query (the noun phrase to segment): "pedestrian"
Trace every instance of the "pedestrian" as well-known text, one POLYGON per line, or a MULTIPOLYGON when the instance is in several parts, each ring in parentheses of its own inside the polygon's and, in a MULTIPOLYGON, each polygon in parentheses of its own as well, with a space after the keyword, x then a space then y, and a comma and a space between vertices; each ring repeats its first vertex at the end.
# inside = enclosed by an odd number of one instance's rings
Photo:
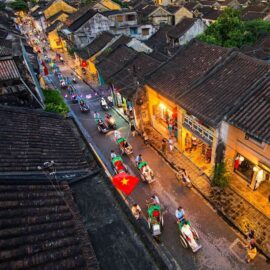
POLYGON ((144 143, 147 144, 149 143, 149 139, 147 133, 144 131, 142 135, 144 140, 144 143))
POLYGON ((96 110, 94 113, 94 118, 97 123, 99 119, 100 121, 100 115, 96 110))
POLYGON ((174 134, 175 138, 178 138, 178 129, 176 123, 173 127, 174 134))
POLYGON ((130 123, 131 133, 134 138, 136 134, 136 132, 135 125, 133 119, 130 123))
POLYGON ((255 239, 255 231, 252 229, 251 228, 249 232, 246 236, 247 242, 249 243, 253 241, 254 243, 255 239))
POLYGON ((167 143, 165 138, 163 138, 162 141, 162 152, 165 156, 166 155, 167 147, 167 143))
POLYGON ((255 240, 254 240, 250 241, 250 242, 247 248, 246 258, 246 262, 249 263, 254 260, 257 254, 257 250, 255 244, 255 240))
POLYGON ((170 151, 173 151, 174 147, 174 142, 172 137, 170 137, 168 141, 170 151))
POLYGON ((131 209, 132 213, 137 220, 139 219, 142 211, 139 205, 135 203, 135 205, 134 203, 131 209))
POLYGON ((174 120, 170 119, 168 125, 169 134, 172 135, 173 127, 173 121, 174 120))

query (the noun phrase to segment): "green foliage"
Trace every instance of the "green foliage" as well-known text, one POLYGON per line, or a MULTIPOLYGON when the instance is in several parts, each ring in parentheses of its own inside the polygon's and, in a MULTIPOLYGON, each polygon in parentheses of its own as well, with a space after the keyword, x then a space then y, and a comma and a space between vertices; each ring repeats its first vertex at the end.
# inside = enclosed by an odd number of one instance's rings
POLYGON ((216 22, 210 25, 204 33, 199 38, 201 41, 226 47, 241 47, 244 45, 253 45, 258 39, 262 35, 270 31, 270 22, 261 20, 246 21, 242 21, 240 17, 240 12, 232 9, 228 7, 223 13, 217 20, 216 22))
POLYGON ((9 3, 9 5, 13 10, 18 11, 28 11, 28 6, 26 2, 22 0, 16 0, 16 1, 9 3))
POLYGON ((62 96, 61 95, 58 91, 49 89, 50 90, 43 90, 43 92, 45 99, 45 110, 49 112, 52 112, 60 114, 64 116, 66 116, 69 111, 69 109, 64 101, 62 96))
POLYGON ((224 188, 228 186, 231 176, 231 175, 228 169, 227 162, 221 162, 223 163, 218 163, 213 170, 211 176, 212 181, 212 185, 215 186, 222 188, 224 188))
POLYGON ((75 52, 73 48, 69 47, 67 47, 67 51, 69 55, 74 56, 74 52, 75 52))

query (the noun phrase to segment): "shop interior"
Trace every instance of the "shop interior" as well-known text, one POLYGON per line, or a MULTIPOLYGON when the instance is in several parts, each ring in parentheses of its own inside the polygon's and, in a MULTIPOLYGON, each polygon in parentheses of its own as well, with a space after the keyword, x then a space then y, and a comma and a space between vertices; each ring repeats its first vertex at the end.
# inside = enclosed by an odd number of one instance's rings
POLYGON ((270 209, 269 205, 270 195, 270 168, 264 164, 260 163, 257 165, 252 162, 240 154, 237 154, 234 161, 234 170, 235 174, 232 177, 230 185, 240 193, 243 197, 260 210, 265 213, 270 217, 270 209), (248 184, 244 185, 244 180, 248 184))
POLYGON ((211 173, 212 169, 211 162, 212 150, 212 146, 203 141, 197 137, 189 131, 183 128, 184 150, 184 154, 194 163, 205 173, 209 176, 211 173))

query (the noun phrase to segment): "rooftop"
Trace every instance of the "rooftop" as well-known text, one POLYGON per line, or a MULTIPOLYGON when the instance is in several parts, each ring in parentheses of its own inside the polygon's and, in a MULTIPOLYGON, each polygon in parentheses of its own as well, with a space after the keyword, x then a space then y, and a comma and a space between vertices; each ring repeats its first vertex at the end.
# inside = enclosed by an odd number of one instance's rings
POLYGON ((217 19, 223 12, 224 11, 214 9, 210 7, 198 7, 197 10, 202 14, 202 18, 205 19, 213 20, 217 20, 217 19))
POLYGON ((243 13, 241 17, 243 19, 241 20, 247 21, 252 20, 263 19, 269 14, 266 12, 261 12, 251 11, 247 11, 243 13))
POLYGON ((67 26, 68 24, 68 28, 71 32, 75 32, 77 30, 89 20, 95 15, 99 12, 89 9, 84 10, 81 9, 79 10, 70 16, 72 16, 66 22, 67 26))
POLYGON ((180 49, 176 55, 172 57, 169 61, 156 70, 151 76, 147 83, 155 89, 160 92, 164 95, 168 97, 175 97, 180 95, 188 89, 191 85, 211 68, 215 64, 221 60, 229 51, 229 49, 217 46, 210 45, 200 42, 196 40, 192 40, 185 48, 180 49))
POLYGON ((168 31, 167 35, 172 38, 179 38, 185 34, 193 25, 197 20, 198 19, 184 17, 183 19, 174 26, 168 31))
POLYGON ((6 174, 10 173, 20 175, 26 173, 37 173, 39 168, 44 162, 53 160, 57 167, 58 173, 69 171, 73 171, 76 177, 76 172, 85 174, 90 172, 88 159, 86 158, 85 151, 78 138, 78 134, 76 128, 71 120, 65 120, 61 117, 57 115, 49 113, 14 107, 10 107, 0 106, 0 121, 2 124, 0 131, 1 142, 0 140, 0 154, 1 158, 0 167, 0 172, 6 174))
POLYGON ((270 82, 269 77, 264 84, 251 96, 247 98, 242 103, 240 108, 234 113, 229 117, 228 122, 246 132, 250 135, 269 144, 270 144, 270 82))
POLYGON ((146 45, 150 47, 155 51, 158 51, 165 54, 168 52, 166 52, 167 42, 167 33, 174 27, 170 25, 163 25, 161 26, 160 26, 159 30, 147 40, 145 42, 146 45))
POLYGON ((224 117, 233 109, 237 108, 241 103, 244 98, 254 91, 261 79, 269 75, 270 69, 270 65, 265 62, 247 56, 239 52, 234 51, 223 61, 216 65, 206 74, 184 93, 176 98, 182 107, 208 124, 213 127, 217 127, 224 117))
POLYGON ((117 39, 100 54, 96 57, 96 60, 99 62, 105 58, 106 58, 109 53, 114 50, 120 45, 127 45, 132 39, 133 38, 123 35, 122 35, 117 39))
POLYGON ((115 49, 108 54, 106 58, 101 61, 96 65, 101 75, 104 80, 108 80, 110 76, 122 69, 130 60, 136 56, 137 52, 134 50, 124 45, 120 45, 115 49))
POLYGON ((16 64, 13 58, 9 56, 8 57, 4 57, 0 58, 0 80, 1 82, 9 80, 16 80, 20 79, 20 73, 16 64))
POLYGON ((68 15, 70 14, 66 12, 61 10, 61 11, 58 12, 52 16, 47 19, 47 22, 50 23, 51 23, 58 19, 61 15, 66 14, 64 15, 68 15))
POLYGON ((134 80, 134 76, 136 76, 139 83, 142 84, 146 76, 152 72, 160 66, 161 62, 144 53, 139 53, 130 61, 118 72, 112 75, 109 79, 113 83, 117 90, 126 97, 131 97, 136 92, 137 86, 134 80))
POLYGON ((98 36, 89 44, 85 47, 76 51, 76 54, 81 58, 85 60, 89 59, 101 50, 110 42, 111 42, 114 37, 114 35, 113 35, 108 32, 103 32, 98 36))
POLYGON ((89 240, 89 237, 80 219, 80 215, 73 199, 72 192, 67 184, 63 183, 57 184, 57 188, 49 182, 39 182, 15 181, 6 181, 0 180, 0 203, 1 207, 0 222, 0 235, 1 239, 0 244, 0 268, 3 269, 57 269, 99 269, 95 254, 89 240))
POLYGON ((56 29, 57 29, 64 24, 59 20, 56 20, 55 22, 46 28, 46 33, 49 33, 55 30, 56 29))

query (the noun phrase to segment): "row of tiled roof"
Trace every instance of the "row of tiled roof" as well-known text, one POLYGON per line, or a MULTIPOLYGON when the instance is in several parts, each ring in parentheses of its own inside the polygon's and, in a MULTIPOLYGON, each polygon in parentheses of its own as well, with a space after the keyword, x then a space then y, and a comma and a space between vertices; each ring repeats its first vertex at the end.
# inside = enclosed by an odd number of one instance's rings
POLYGON ((266 89, 270 90, 269 87, 270 64, 266 62, 247 56, 237 50, 224 48, 217 46, 209 45, 196 41, 192 41, 187 47, 182 49, 173 57, 152 73, 147 82, 151 86, 159 92, 176 102, 185 109, 199 118, 212 127, 217 127, 223 119, 229 118, 232 123, 240 127, 254 136, 269 143, 270 139, 269 133, 270 121, 267 109, 259 105, 264 104, 269 107, 269 99, 266 89), (252 110, 253 114, 249 119, 262 118, 266 121, 263 127, 260 121, 247 123, 248 116, 252 110), (249 110, 244 110, 245 106, 249 106, 249 110), (257 102, 253 101, 258 96, 257 102))

